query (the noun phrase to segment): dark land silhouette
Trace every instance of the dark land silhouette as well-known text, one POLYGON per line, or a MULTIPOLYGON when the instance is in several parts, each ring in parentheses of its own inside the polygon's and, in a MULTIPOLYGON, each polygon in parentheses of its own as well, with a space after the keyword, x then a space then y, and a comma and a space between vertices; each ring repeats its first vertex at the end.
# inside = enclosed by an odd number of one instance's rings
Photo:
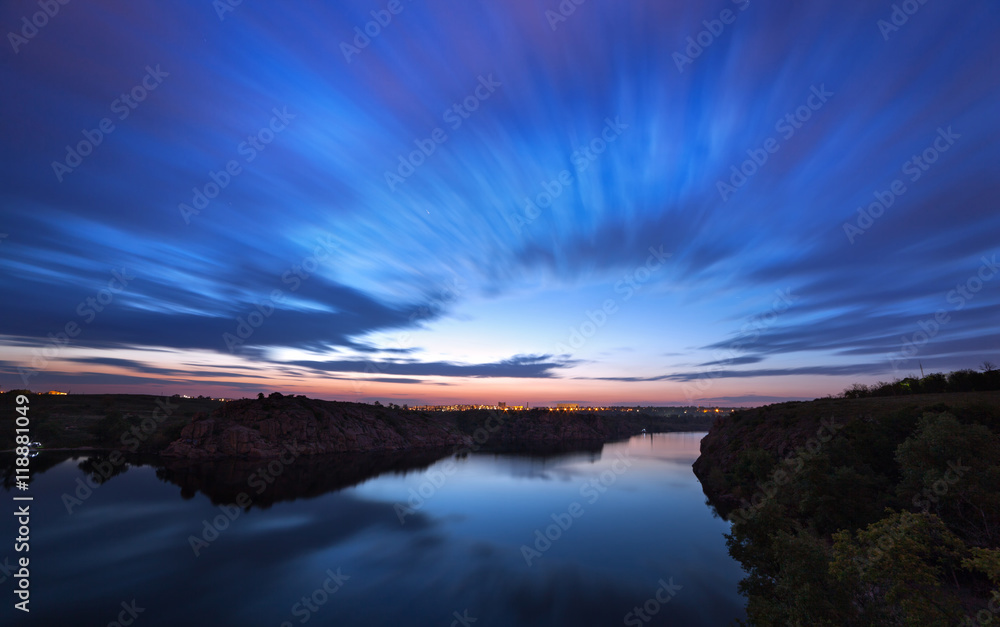
MULTIPOLYGON (((748 599, 748 619, 754 625, 974 625, 1000 605, 1000 390, 918 394, 897 383, 848 389, 846 397, 777 404, 737 412, 717 420, 701 443, 701 455, 693 466, 711 505, 733 525, 726 539, 731 554, 748 572, 739 589, 748 599), (859 396, 858 390, 876 391, 859 396)), ((915 380, 919 390, 925 379, 957 389, 971 381, 990 382, 994 374, 972 378, 967 372, 915 380)))

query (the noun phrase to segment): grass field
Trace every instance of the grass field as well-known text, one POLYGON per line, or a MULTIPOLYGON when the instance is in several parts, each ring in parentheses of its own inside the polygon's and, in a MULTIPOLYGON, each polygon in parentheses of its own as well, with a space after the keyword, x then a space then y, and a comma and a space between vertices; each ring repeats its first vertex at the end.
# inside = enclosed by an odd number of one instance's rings
MULTIPOLYGON (((28 402, 32 441, 40 441, 45 448, 64 448, 103 447, 107 445, 95 432, 99 424, 109 416, 118 417, 127 422, 138 423, 147 418, 159 419, 157 432, 161 437, 149 439, 151 446, 175 434, 198 412, 210 412, 221 405, 222 401, 207 399, 116 394, 100 395, 57 395, 31 394, 28 402)), ((16 393, 0 393, 0 451, 13 448, 16 393)))

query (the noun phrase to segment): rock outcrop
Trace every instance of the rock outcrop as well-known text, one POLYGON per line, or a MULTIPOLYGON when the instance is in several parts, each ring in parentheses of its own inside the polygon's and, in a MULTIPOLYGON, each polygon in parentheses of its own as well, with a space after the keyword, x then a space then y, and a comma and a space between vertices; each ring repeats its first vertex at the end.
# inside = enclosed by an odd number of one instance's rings
POLYGON ((421 414, 368 405, 291 397, 230 401, 209 415, 199 414, 182 429, 180 438, 169 445, 161 454, 165 456, 193 459, 236 458, 251 459, 277 457, 292 448, 299 456, 339 452, 385 451, 420 448, 464 446, 472 440, 453 426, 421 414))
POLYGON ((300 397, 273 396, 263 399, 228 402, 211 413, 196 415, 181 431, 181 436, 160 452, 163 456, 197 460, 229 458, 255 459, 277 457, 291 448, 301 455, 355 452, 417 450, 439 447, 477 450, 516 445, 542 446, 574 442, 601 442, 628 437, 644 431, 696 430, 707 428, 705 417, 652 416, 635 412, 604 413, 550 411, 546 409, 515 411, 474 410, 450 412, 420 412, 364 404, 317 400, 300 397))

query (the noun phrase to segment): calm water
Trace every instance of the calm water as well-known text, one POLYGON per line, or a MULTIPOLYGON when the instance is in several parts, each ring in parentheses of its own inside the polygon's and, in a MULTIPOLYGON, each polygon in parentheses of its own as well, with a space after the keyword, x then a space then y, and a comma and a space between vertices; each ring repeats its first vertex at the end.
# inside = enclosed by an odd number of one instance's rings
MULTIPOLYGON (((85 458, 60 460, 51 452, 34 459, 38 470, 31 485, 31 624, 104 626, 131 615, 122 608, 135 602, 136 627, 191 625, 476 625, 727 625, 744 615, 736 587, 742 571, 726 552, 723 536, 729 525, 713 515, 691 470, 702 434, 656 434, 570 452, 475 453, 464 458, 356 456, 336 461, 300 460, 289 466, 271 465, 281 475, 269 483, 253 472, 263 465, 225 463, 165 467, 133 465, 96 488, 69 513, 61 495, 76 493, 85 458), (247 511, 226 507, 242 492, 253 501, 247 511), (199 537, 197 557, 190 537, 199 537), (222 531, 205 526, 217 519, 222 531)), ((22 613, 13 610, 13 580, 2 581, 1 624, 24 624, 22 613)), ((0 521, 0 565, 14 564, 12 515, 0 521)))

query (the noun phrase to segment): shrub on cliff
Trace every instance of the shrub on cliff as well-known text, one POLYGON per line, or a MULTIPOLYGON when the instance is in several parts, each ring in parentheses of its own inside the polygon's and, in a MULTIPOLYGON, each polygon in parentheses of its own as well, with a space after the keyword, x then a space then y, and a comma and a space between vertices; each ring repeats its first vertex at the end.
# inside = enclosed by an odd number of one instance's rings
POLYGON ((139 425, 140 421, 137 417, 129 415, 123 415, 119 411, 111 410, 106 413, 105 417, 97 421, 89 428, 89 432, 94 436, 97 445, 102 446, 113 447, 119 445, 123 434, 128 432, 133 427, 139 425))
POLYGON ((942 583, 956 581, 961 559, 970 554, 963 542, 951 532, 940 518, 932 514, 890 511, 886 517, 853 534, 846 530, 833 534, 834 543, 829 571, 847 590, 858 624, 873 625, 952 625, 962 617, 955 589, 942 583))
POLYGON ((962 424, 951 414, 924 414, 920 420, 916 432, 897 448, 896 457, 901 469, 901 480, 897 488, 898 495, 914 508, 933 512, 972 544, 980 546, 1000 546, 1000 438, 981 424, 962 424))
POLYGON ((909 377, 888 382, 880 381, 872 385, 856 383, 842 392, 843 398, 861 398, 936 393, 967 392, 1000 390, 1000 371, 988 360, 981 365, 981 371, 966 369, 954 371, 946 375, 942 373, 933 373, 919 378, 909 377))
POLYGON ((729 516, 732 526, 727 541, 732 555, 748 572, 739 589, 748 597, 748 621, 754 625, 955 625, 983 610, 1000 574, 1000 439, 990 427, 1000 424, 1000 410, 992 395, 965 395, 951 403, 822 401, 795 407, 784 404, 746 411, 716 425, 702 444, 702 457, 695 465, 707 493, 738 509, 729 516), (814 433, 821 417, 833 414, 843 427, 808 455, 795 455, 803 437, 814 433), (777 482, 777 470, 789 474, 777 482))

